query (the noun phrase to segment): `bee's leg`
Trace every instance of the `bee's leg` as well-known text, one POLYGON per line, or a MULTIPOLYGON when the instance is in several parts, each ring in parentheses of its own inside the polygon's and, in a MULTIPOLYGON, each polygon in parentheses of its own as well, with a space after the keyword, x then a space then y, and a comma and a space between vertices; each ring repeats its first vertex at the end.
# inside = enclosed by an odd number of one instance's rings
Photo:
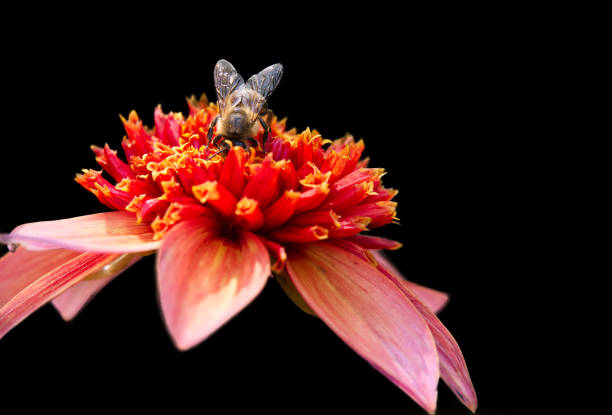
POLYGON ((219 147, 218 144, 219 140, 225 138, 221 135, 217 135, 210 141, 208 142, 211 144, 215 147, 219 147))
POLYGON ((264 130, 262 141, 262 147, 264 146, 268 138, 269 132, 270 132, 270 128, 260 115, 258 118, 258 119, 264 130))
MULTIPOLYGON (((207 161, 219 154, 222 153, 229 151, 230 147, 230 145, 225 141, 224 141, 218 145, 219 150, 214 153, 208 157, 207 156, 207 161)), ((213 142, 217 142, 219 138, 223 138, 223 136, 219 135, 217 135, 213 140, 213 142)))
POLYGON ((217 155, 228 150, 227 149, 226 147, 223 147, 208 157, 207 156, 206 161, 210 160, 211 159, 217 155))
POLYGON ((214 128, 219 119, 219 115, 217 115, 212 121, 209 127, 207 134, 207 142, 206 147, 207 149, 210 143, 211 145, 211 140, 214 130, 214 128))
POLYGON ((259 147, 259 143, 255 138, 251 137, 247 137, 246 139, 252 147, 258 148, 259 147))

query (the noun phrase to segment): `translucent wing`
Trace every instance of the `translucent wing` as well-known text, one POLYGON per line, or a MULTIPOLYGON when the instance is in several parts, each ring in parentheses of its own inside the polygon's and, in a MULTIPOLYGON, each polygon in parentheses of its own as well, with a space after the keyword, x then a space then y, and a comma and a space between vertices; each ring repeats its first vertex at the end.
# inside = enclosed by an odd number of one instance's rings
POLYGON ((233 65, 227 61, 222 59, 217 62, 214 71, 214 78, 219 107, 223 107, 225 99, 237 88, 244 84, 244 81, 241 75, 237 73, 237 72, 233 65))
POLYGON ((246 83, 246 87, 257 92, 266 100, 276 88, 283 74, 283 66, 280 64, 274 64, 264 69, 257 74, 250 77, 246 83))

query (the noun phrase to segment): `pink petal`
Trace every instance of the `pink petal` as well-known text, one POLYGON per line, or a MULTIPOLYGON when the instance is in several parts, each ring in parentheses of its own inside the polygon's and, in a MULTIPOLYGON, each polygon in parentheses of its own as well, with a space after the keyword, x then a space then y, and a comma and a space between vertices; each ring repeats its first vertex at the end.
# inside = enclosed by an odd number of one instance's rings
POLYGON ((428 326, 419 312, 393 281, 386 277, 361 257, 354 254, 331 242, 324 241, 315 243, 291 245, 288 252, 287 270, 293 283, 312 310, 346 343, 392 381, 427 411, 435 412, 439 366, 434 340, 428 326))
POLYGON ((91 299, 103 288, 111 281, 132 265, 142 258, 142 256, 124 255, 118 258, 119 261, 124 257, 128 257, 126 263, 122 264, 118 267, 113 267, 113 263, 108 265, 111 269, 104 273, 104 276, 93 279, 90 276, 68 289, 52 301, 53 305, 60 314, 64 320, 68 321, 74 318, 91 299))
POLYGON ((31 283, 41 276, 51 271, 57 267, 79 256, 80 253, 61 249, 44 251, 45 252, 33 251, 29 251, 20 246, 15 252, 5 254, 4 256, 0 257, 0 306, 2 306, 24 289, 31 283))
POLYGON ((180 222, 165 237, 157 258, 158 291, 164 318, 171 337, 179 350, 186 350, 201 342, 251 302, 261 291, 265 285, 270 274, 270 262, 267 250, 261 241, 250 232, 236 230, 231 239, 221 235, 209 219, 202 217, 180 222))
POLYGON ((9 253, 0 258, 0 338, 4 336, 8 331, 37 309, 55 297, 87 276, 100 270, 120 255, 113 254, 79 253, 61 249, 35 252, 20 247, 13 253, 9 253))
POLYGON ((389 260, 383 252, 379 251, 370 251, 379 265, 386 269, 389 273, 394 275, 397 280, 409 288, 417 296, 420 301, 432 311, 437 314, 442 310, 449 300, 449 295, 443 292, 428 288, 407 280, 403 276, 389 260))
POLYGON ((80 251, 118 253, 151 251, 159 248, 161 241, 154 241, 152 231, 148 223, 137 224, 136 219, 136 214, 130 212, 116 211, 83 216, 60 220, 29 223, 18 226, 9 234, 0 234, 0 243, 20 243, 30 250, 41 250, 57 248, 65 248, 80 251))
POLYGON ((439 358, 440 366, 440 376, 463 404, 473 412, 475 412, 477 407, 477 399, 475 391, 471 381, 467 367, 461 351, 455 340, 446 328, 427 306, 422 303, 411 289, 394 275, 381 268, 378 268, 392 281, 396 283, 419 311, 429 326, 435 340, 439 358))

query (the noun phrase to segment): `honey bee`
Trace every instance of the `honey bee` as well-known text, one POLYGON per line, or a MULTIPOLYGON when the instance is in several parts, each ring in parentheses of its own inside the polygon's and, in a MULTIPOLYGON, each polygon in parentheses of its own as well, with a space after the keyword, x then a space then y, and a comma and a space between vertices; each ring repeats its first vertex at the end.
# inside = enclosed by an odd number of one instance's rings
POLYGON ((228 151, 230 147, 226 140, 234 146, 240 146, 246 149, 250 146, 258 147, 259 143, 253 138, 259 130, 258 121, 264 129, 262 144, 267 140, 270 129, 262 117, 267 113, 267 99, 276 88, 283 74, 283 66, 277 63, 266 68, 257 74, 251 76, 245 83, 242 77, 228 61, 222 59, 215 64, 214 75, 215 86, 218 100, 219 114, 212 120, 207 135, 207 143, 220 149, 208 158, 209 159, 220 153, 228 151), (217 135, 212 136, 216 125, 217 135))

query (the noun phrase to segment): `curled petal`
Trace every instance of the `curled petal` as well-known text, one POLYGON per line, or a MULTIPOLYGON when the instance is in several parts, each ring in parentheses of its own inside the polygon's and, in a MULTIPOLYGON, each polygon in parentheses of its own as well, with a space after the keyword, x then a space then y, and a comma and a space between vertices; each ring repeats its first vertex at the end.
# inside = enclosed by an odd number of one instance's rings
POLYGON ((162 242, 153 240, 154 235, 148 223, 137 224, 135 213, 117 211, 76 217, 68 219, 28 223, 17 227, 9 234, 0 234, 0 242, 5 244, 16 243, 24 245, 29 250, 42 250, 58 248, 64 248, 79 251, 116 253, 145 252, 158 249, 162 242))
POLYGON ((215 227, 214 221, 201 217, 182 222, 174 227, 166 236, 157 258, 158 289, 161 306, 166 325, 173 340, 180 350, 189 349, 205 339, 253 300, 264 287, 270 273, 270 262, 267 249, 257 237, 249 232, 237 230, 231 239, 221 235, 215 227))
POLYGON ((268 250, 275 262, 272 264, 271 269, 274 273, 279 273, 284 269, 287 258, 286 252, 285 248, 281 245, 266 238, 258 234, 258 237, 268 250))
POLYGON ((398 249, 402 247, 401 243, 396 241, 381 237, 372 236, 364 235, 355 235, 347 238, 347 239, 366 249, 372 249, 377 250, 382 249, 393 250, 398 249))
POLYGON ((429 327, 416 308, 395 283, 373 267, 370 263, 333 243, 323 241, 309 244, 292 245, 288 251, 287 270, 292 282, 311 309, 345 342, 410 396, 427 411, 435 412, 439 366, 435 343, 429 327))
POLYGON ((116 259, 119 254, 81 253, 61 249, 49 250, 41 252, 31 251, 19 247, 15 252, 4 255, 0 260, 0 338, 4 336, 8 331, 40 307, 89 275, 98 271, 116 259))

